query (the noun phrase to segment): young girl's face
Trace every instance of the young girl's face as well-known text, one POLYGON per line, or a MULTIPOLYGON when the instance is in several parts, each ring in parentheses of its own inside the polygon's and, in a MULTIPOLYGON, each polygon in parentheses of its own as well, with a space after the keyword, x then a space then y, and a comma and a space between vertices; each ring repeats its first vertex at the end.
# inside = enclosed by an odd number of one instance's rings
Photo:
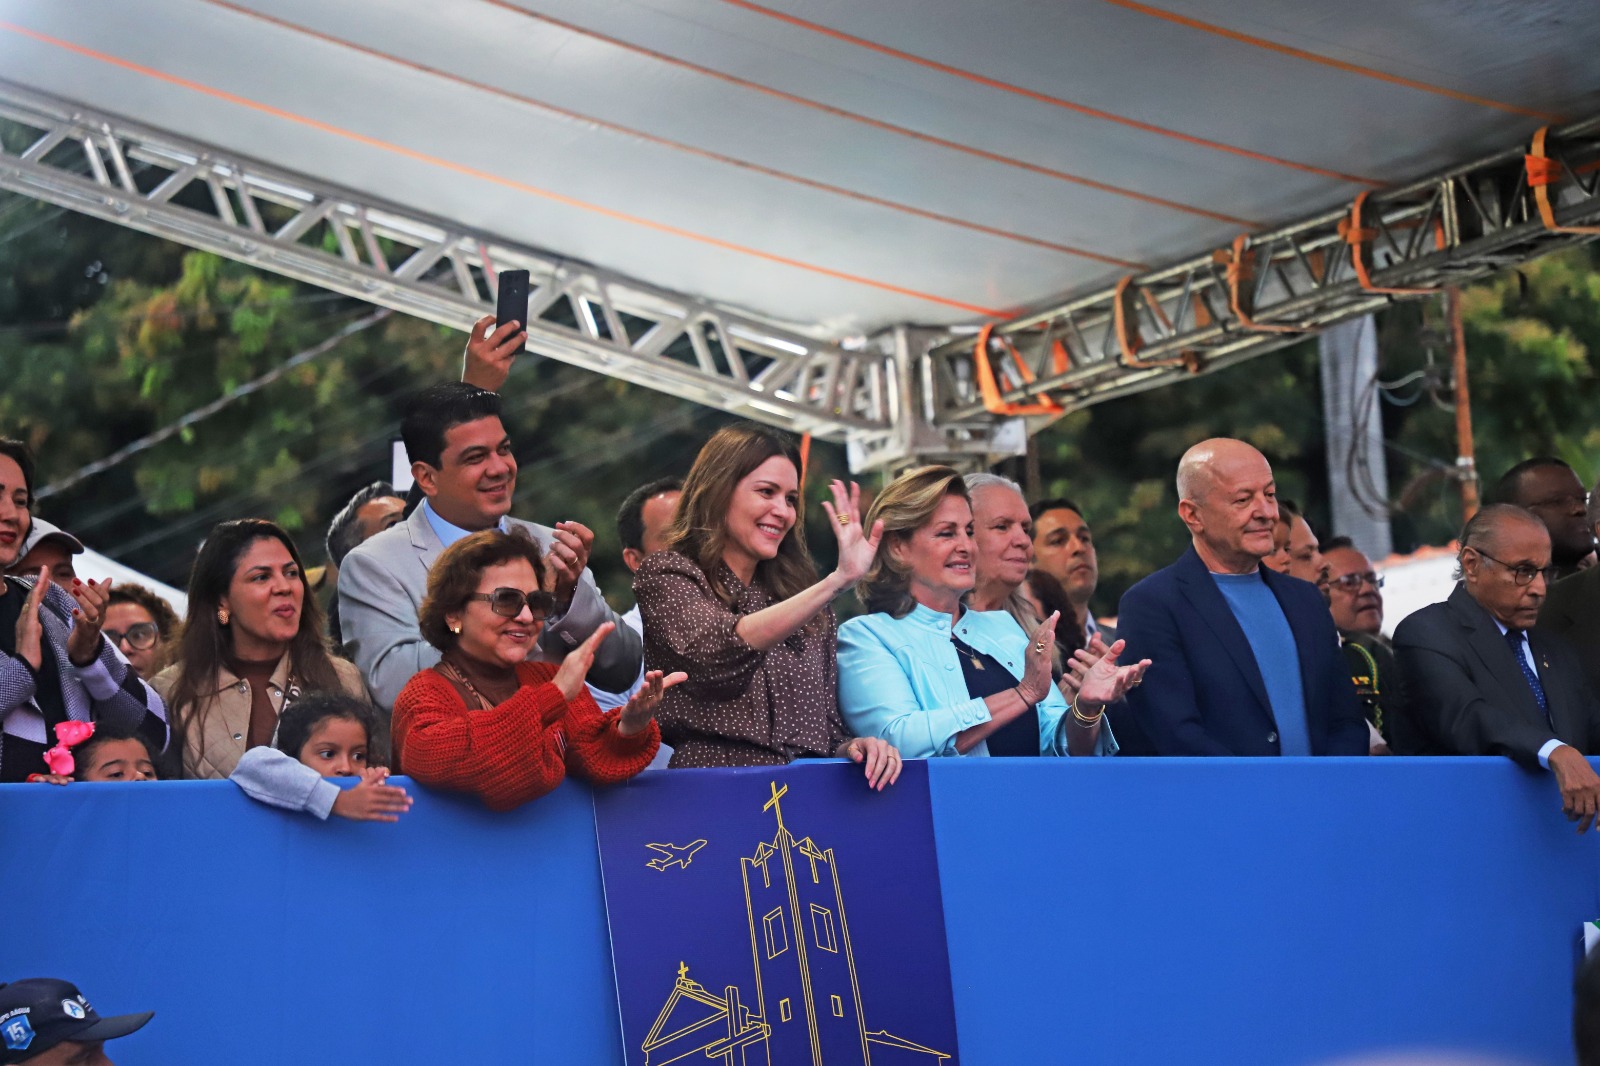
POLYGON ((322 776, 356 776, 367 767, 369 739, 366 728, 359 721, 329 717, 315 724, 308 739, 298 754, 299 761, 315 770, 322 776))
POLYGON ((158 779, 148 749, 139 739, 121 739, 105 741, 95 746, 76 777, 79 781, 96 782, 119 781, 150 781, 158 779))

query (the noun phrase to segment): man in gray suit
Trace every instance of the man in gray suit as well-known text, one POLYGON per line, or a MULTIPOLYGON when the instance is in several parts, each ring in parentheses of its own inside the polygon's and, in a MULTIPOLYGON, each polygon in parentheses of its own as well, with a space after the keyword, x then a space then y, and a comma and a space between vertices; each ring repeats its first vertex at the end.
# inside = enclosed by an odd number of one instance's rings
POLYGON ((1460 583, 1446 602, 1430 605, 1406 617, 1395 630, 1394 647, 1413 711, 1448 755, 1506 755, 1529 767, 1547 767, 1555 774, 1567 816, 1586 832, 1600 810, 1600 778, 1584 756, 1600 750, 1600 704, 1589 690, 1578 657, 1562 639, 1534 629, 1551 571, 1551 537, 1543 522, 1529 511, 1508 503, 1484 507, 1465 525, 1460 538, 1460 583))
POLYGON ((624 691, 640 673, 642 639, 608 607, 586 566, 593 534, 578 522, 560 522, 552 528, 509 518, 518 468, 501 418, 499 396, 470 384, 455 382, 428 387, 414 399, 401 425, 414 480, 425 498, 406 521, 378 534, 351 551, 340 568, 338 592, 345 645, 381 705, 389 708, 410 677, 438 662, 441 654, 421 638, 417 620, 430 566, 444 548, 471 533, 485 529, 523 527, 544 551, 549 587, 558 602, 539 640, 539 657, 557 662, 607 621, 616 626, 601 645, 587 679, 601 690, 624 691))

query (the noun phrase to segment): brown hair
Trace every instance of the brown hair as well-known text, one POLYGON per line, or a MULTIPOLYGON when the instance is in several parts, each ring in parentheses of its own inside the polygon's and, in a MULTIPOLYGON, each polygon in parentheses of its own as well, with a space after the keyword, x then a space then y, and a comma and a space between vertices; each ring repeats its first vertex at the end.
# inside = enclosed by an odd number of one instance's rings
POLYGON ((425 597, 419 611, 419 628, 424 640, 442 652, 454 646, 458 638, 448 627, 446 615, 464 609, 477 591, 483 572, 488 568, 521 559, 528 561, 542 586, 546 569, 539 546, 523 527, 514 527, 509 533, 494 529, 476 532, 454 543, 438 556, 429 572, 425 597))
POLYGON ((190 575, 187 616, 176 649, 177 673, 167 705, 176 738, 187 732, 190 725, 202 722, 213 706, 218 676, 232 648, 232 631, 218 620, 218 610, 243 557, 253 543, 267 538, 282 543, 298 569, 303 593, 298 631, 287 647, 291 670, 303 692, 343 690, 324 636, 322 612, 309 585, 302 559, 290 535, 275 523, 263 519, 249 518, 223 522, 214 527, 199 550, 190 575))
POLYGON ((180 621, 168 601, 143 585, 131 582, 114 586, 108 595, 107 607, 123 602, 140 607, 150 614, 158 629, 158 637, 150 673, 151 678, 168 665, 180 633, 180 621))
MULTIPOLYGON (((687 556, 707 574, 715 594, 730 608, 736 606, 733 591, 724 587, 718 576, 727 540, 727 517, 733 492, 738 483, 770 458, 781 457, 793 463, 798 479, 801 468, 799 449, 790 436, 757 423, 743 422, 721 428, 704 444, 683 484, 682 493, 673 522, 666 532, 666 547, 687 556)), ((797 503, 795 525, 781 541, 775 558, 758 562, 752 581, 778 600, 787 599, 817 582, 817 572, 802 535, 804 524, 804 494, 797 503)), ((808 629, 827 613, 821 612, 806 624, 808 629)))
POLYGON ((954 496, 970 502, 970 497, 961 475, 948 466, 927 466, 908 471, 889 484, 877 497, 863 520, 863 527, 870 530, 878 520, 883 522, 883 535, 873 562, 857 587, 857 594, 870 612, 886 612, 897 619, 911 612, 915 602, 909 592, 910 570, 892 558, 891 544, 906 542, 915 531, 927 523, 946 497, 954 496))

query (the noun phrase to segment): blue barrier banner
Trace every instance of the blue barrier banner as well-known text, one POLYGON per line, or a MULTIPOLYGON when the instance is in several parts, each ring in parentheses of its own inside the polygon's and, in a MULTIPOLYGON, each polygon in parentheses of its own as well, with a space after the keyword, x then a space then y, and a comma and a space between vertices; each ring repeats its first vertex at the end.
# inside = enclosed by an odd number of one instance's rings
POLYGON ((629 1066, 655 1066, 676 1061, 782 1066, 956 1063, 957 1043, 926 763, 908 762, 896 786, 871 792, 858 765, 825 761, 777 768, 650 774, 595 795, 595 812, 626 1060, 629 1066))
MULTIPOLYGON (((393 826, 337 819, 325 822, 252 803, 231 783, 0 785, 0 980, 56 975, 78 984, 100 1012, 156 1011, 148 1027, 110 1046, 117 1066, 375 1063, 615 1066, 641 1060, 637 1020, 627 1040, 617 992, 625 983, 642 1006, 646 1034, 681 984, 680 1001, 716 1017, 735 989, 740 1023, 762 1018, 756 951, 767 951, 765 916, 754 947, 743 899, 714 917, 688 906, 672 886, 701 873, 712 892, 742 891, 747 863, 775 843, 780 807, 797 893, 823 889, 825 862, 836 863, 843 923, 858 967, 862 1028, 980 1066, 1339 1066, 1422 1051, 1437 1061, 1570 1066, 1571 983, 1583 924, 1600 918, 1600 832, 1579 837, 1563 815, 1552 775, 1504 759, 950 759, 907 765, 907 777, 885 793, 868 793, 856 767, 817 762, 780 771, 661 771, 598 794, 574 781, 511 813, 407 784, 414 809, 393 826), (635 842, 627 875, 650 879, 650 901, 635 918, 683 938, 639 962, 613 968, 605 898, 614 885, 609 853, 603 886, 594 800, 688 810, 743 825, 730 838, 697 829, 691 821, 635 842), (902 984, 949 993, 907 1013, 894 992, 902 984), (745 940, 726 955, 691 954, 700 943, 722 942, 729 922, 745 940), (918 842, 931 803, 934 853, 918 842), (805 840, 824 857, 812 882, 805 840)), ((806 898, 800 940, 790 910, 783 918, 790 951, 813 944, 806 898)))

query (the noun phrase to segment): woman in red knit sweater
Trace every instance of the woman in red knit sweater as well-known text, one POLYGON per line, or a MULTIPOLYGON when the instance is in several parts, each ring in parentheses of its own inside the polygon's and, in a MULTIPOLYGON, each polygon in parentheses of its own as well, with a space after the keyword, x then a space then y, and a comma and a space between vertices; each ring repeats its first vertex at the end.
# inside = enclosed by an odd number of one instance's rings
POLYGON ((613 626, 604 623, 585 643, 569 652, 560 665, 528 661, 554 599, 544 588, 545 569, 537 544, 522 531, 485 530, 465 537, 445 550, 434 563, 419 616, 420 634, 443 653, 440 664, 416 674, 401 692, 393 708, 393 755, 398 767, 420 784, 478 794, 490 809, 507 810, 552 791, 569 771, 600 785, 621 782, 645 769, 659 747, 659 729, 653 718, 663 691, 685 677, 651 672, 637 695, 623 709, 603 714, 582 684, 597 647, 613 626))

